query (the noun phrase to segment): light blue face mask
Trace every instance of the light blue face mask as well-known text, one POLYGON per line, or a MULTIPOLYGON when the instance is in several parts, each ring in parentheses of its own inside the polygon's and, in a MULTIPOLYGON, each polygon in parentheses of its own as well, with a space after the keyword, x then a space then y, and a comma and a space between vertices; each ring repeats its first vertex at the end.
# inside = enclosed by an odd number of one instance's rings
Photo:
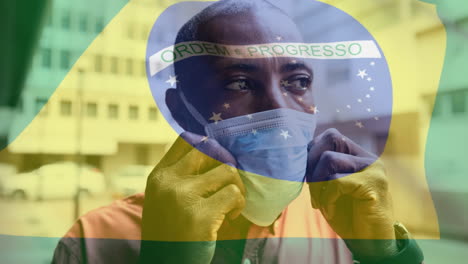
POLYGON ((289 203, 299 195, 303 186, 307 163, 308 151, 307 146, 312 141, 316 125, 316 116, 290 109, 282 108, 232 118, 213 123, 207 124, 206 120, 182 97, 189 110, 198 121, 203 124, 207 136, 215 139, 236 158, 240 175, 246 188, 246 206, 242 213, 249 221, 260 226, 268 226, 272 224, 289 203))

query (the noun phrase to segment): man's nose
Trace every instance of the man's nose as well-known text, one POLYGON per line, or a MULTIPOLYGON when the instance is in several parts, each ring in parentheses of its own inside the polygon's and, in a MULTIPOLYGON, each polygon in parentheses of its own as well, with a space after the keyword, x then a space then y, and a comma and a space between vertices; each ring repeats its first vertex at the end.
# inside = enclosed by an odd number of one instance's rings
POLYGON ((280 82, 272 81, 271 82, 270 82, 264 87, 263 92, 260 97, 259 100, 258 110, 260 111, 264 111, 287 107, 287 99, 281 86, 280 87, 280 82))

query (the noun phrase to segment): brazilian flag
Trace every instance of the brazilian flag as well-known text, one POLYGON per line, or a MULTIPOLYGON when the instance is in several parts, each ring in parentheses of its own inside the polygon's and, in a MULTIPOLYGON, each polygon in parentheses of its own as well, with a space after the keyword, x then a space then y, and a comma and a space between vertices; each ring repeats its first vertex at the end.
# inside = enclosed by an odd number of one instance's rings
MULTIPOLYGON (((70 202, 39 200, 20 196, 20 201, 7 192, 9 186, 16 184, 31 189, 31 180, 18 180, 53 159, 83 161, 83 156, 89 156, 87 162, 94 162, 92 157, 119 152, 112 140, 129 137, 136 144, 171 142, 178 136, 167 120, 160 119, 147 132, 135 137, 126 124, 107 122, 85 123, 75 116, 97 116, 103 111, 100 106, 87 103, 105 98, 123 100, 129 111, 124 114, 113 106, 106 106, 106 116, 125 115, 130 119, 143 112, 149 116, 155 112, 132 108, 138 101, 132 101, 134 97, 150 99, 144 103, 151 109, 157 109, 147 78, 147 45, 154 23, 165 10, 176 3, 184 5, 184 1, 158 0, 86 0, 73 2, 64 0, 20 1, 9 0, 1 4, 2 52, 0 90, 0 189, 3 196, 0 202, 0 263, 50 263, 57 243, 79 216, 89 210, 108 204, 111 200, 92 200, 86 205, 79 196, 71 195, 70 202)), ((466 158, 468 127, 468 83, 465 71, 468 60, 468 3, 463 0, 384 0, 358 0, 338 1, 321 1, 344 11, 358 21, 372 34, 386 58, 392 80, 393 92, 392 118, 385 147, 380 157, 386 162, 389 175, 399 175, 390 181, 396 217, 408 227, 424 253, 426 263, 462 263, 468 256, 465 249, 468 236, 468 186, 464 176, 468 170, 466 158)), ((294 11, 294 1, 271 1, 274 5, 283 5, 294 11)), ((177 31, 175 24, 167 26, 167 30, 177 31)), ((192 15, 200 10, 187 10, 192 15)))

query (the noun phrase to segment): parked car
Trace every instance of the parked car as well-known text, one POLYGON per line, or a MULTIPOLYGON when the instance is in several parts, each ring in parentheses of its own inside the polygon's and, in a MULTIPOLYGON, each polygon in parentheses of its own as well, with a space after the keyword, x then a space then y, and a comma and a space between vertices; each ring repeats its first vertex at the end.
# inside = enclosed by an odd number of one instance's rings
POLYGON ((114 174, 112 178, 113 186, 114 193, 118 196, 126 196, 134 194, 140 192, 144 192, 146 184, 146 179, 152 170, 154 166, 136 165, 129 165, 124 167, 115 174, 114 174))
POLYGON ((3 187, 5 179, 8 179, 17 174, 17 171, 15 166, 8 164, 4 163, 0 163, 0 197, 4 196, 4 187, 3 187))
POLYGON ((59 162, 50 164, 44 165, 37 169, 30 172, 22 173, 17 174, 4 180, 3 185, 3 190, 4 196, 8 197, 26 199, 45 199, 72 198, 78 189, 82 194, 93 195, 101 193, 105 191, 105 182, 104 175, 96 168, 86 165, 81 166, 73 162, 59 162))

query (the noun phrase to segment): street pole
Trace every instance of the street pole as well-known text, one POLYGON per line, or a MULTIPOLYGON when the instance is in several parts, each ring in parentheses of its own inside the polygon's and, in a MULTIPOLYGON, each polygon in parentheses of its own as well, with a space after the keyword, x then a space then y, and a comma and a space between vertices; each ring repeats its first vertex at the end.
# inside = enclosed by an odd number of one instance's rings
POLYGON ((80 181, 83 163, 82 150, 81 148, 82 144, 82 118, 83 106, 82 101, 83 85, 83 80, 84 70, 80 68, 78 71, 77 93, 76 104, 77 104, 76 111, 77 109, 76 140, 77 145, 76 154, 77 160, 76 181, 76 185, 74 199, 74 221, 79 218, 80 214, 80 202, 81 186, 80 181))

